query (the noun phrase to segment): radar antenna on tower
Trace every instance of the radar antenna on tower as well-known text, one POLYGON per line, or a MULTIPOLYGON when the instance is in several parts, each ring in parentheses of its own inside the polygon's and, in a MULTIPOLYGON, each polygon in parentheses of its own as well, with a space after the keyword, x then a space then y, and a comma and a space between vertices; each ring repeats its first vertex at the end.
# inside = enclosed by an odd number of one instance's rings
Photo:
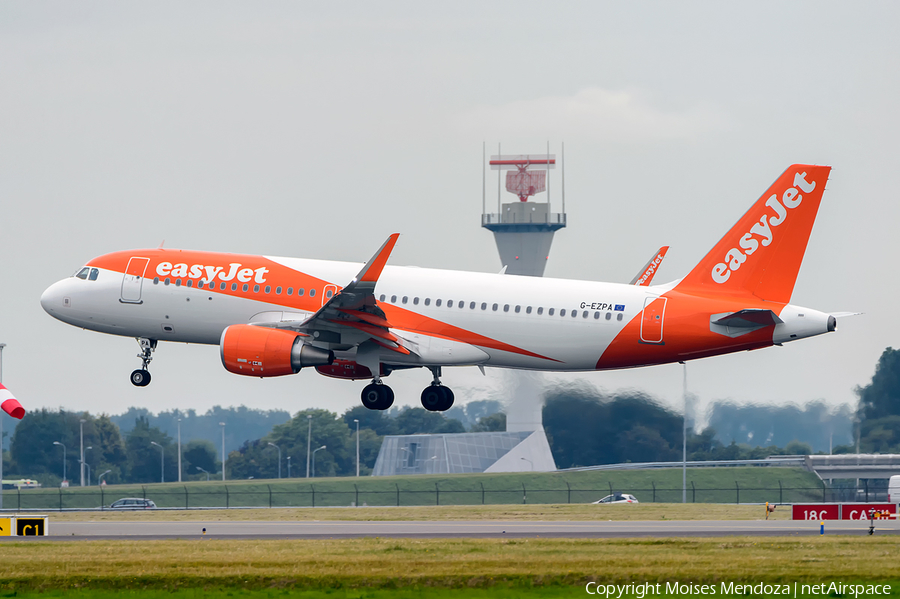
MULTIPOLYGON (((498 154, 490 157, 490 169, 498 171, 497 192, 497 213, 488 213, 483 199, 482 227, 493 232, 505 274, 542 276, 548 259, 554 233, 566 226, 564 190, 564 150, 563 146, 562 211, 557 213, 551 212, 550 195, 550 170, 556 168, 556 156, 549 153, 549 142, 547 154, 502 155, 498 144, 498 154), (501 204, 501 171, 506 171, 506 190, 516 195, 519 201, 501 204), (547 192, 546 203, 531 201, 531 197, 543 192, 547 192)), ((486 183, 486 173, 483 177, 483 188, 486 183)))

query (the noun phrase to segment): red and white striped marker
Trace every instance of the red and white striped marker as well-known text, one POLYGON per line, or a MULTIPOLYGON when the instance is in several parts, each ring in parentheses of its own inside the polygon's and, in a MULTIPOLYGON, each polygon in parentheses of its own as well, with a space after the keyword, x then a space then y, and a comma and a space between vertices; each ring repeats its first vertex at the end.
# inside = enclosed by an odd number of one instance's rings
POLYGON ((0 383, 0 408, 12 417, 17 419, 21 419, 25 416, 25 411, 21 404, 5 386, 0 383))

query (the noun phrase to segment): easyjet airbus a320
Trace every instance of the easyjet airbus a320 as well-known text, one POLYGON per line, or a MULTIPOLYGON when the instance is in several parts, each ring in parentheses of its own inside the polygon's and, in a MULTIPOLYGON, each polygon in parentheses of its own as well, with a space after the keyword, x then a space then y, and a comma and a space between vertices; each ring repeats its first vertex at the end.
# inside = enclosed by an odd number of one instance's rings
POLYGON ((93 259, 71 277, 55 283, 42 294, 41 305, 50 315, 73 326, 138 339, 143 367, 130 374, 133 385, 144 386, 150 382, 148 367, 159 341, 218 344, 224 368, 235 374, 258 377, 289 375, 309 366, 330 377, 372 380, 362 391, 362 404, 381 411, 393 405, 394 393, 383 381, 393 370, 421 367, 431 370, 433 380, 420 395, 423 407, 435 411, 449 409, 454 393, 440 383, 441 369, 447 366, 483 366, 550 371, 580 371, 618 369, 683 361, 775 345, 836 330, 835 316, 789 303, 830 170, 826 166, 796 165, 789 167, 697 266, 681 280, 661 285, 633 285, 388 266, 387 261, 399 235, 393 234, 366 264, 166 249, 145 249, 116 252, 93 259))

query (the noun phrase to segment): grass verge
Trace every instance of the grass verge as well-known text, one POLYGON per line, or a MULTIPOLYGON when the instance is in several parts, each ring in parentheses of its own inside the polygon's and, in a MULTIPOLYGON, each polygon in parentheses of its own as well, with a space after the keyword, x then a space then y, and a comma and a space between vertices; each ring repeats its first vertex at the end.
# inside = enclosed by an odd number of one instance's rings
POLYGON ((0 590, 7 592, 94 590, 116 591, 197 589, 242 591, 321 590, 349 591, 379 589, 561 588, 584 593, 584 584, 590 580, 621 583, 674 581, 715 584, 731 581, 783 583, 862 580, 868 583, 897 580, 896 556, 900 547, 900 537, 830 537, 807 538, 753 537, 670 539, 376 539, 264 541, 257 540, 21 542, 4 543, 0 577, 0 590))
MULTIPOLYGON (((84 521, 331 521, 469 521, 478 520, 583 521, 602 520, 623 521, 640 520, 645 521, 676 520, 765 520, 765 507, 757 505, 683 504, 642 504, 601 505, 567 504, 459 506, 366 507, 356 508, 302 508, 183 510, 76 512, 50 513, 51 528, 53 522, 84 521)), ((780 507, 770 514, 769 519, 790 520, 790 507, 780 507)))

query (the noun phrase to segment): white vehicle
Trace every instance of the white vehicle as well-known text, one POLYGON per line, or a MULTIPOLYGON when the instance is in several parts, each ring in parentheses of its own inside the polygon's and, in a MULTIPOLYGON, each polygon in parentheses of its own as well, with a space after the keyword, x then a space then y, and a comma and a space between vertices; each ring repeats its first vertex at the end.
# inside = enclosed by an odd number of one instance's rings
POLYGON ((609 504, 632 503, 640 503, 635 497, 634 495, 616 492, 592 503, 595 504, 609 504))
POLYGON ((139 509, 154 509, 158 506, 152 500, 141 498, 123 498, 116 501, 111 504, 108 509, 138 510, 139 509))
POLYGON ((888 492, 888 499, 889 503, 900 503, 900 475, 895 475, 890 477, 889 481, 888 492))

